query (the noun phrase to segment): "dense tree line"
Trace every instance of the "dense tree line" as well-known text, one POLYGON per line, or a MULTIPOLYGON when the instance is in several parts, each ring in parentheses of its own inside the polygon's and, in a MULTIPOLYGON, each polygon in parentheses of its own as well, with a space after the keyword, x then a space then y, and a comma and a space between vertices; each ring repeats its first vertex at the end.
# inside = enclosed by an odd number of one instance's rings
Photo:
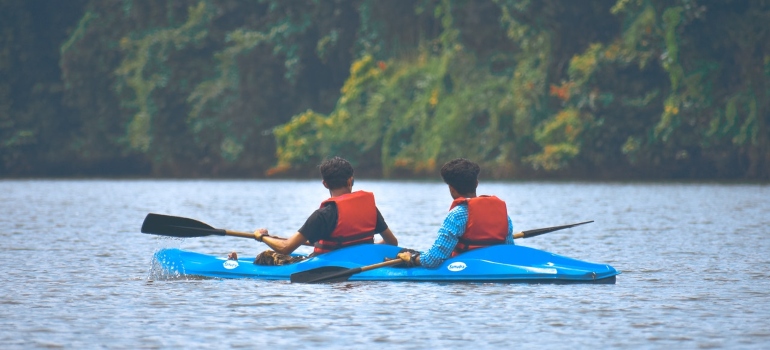
POLYGON ((389 177, 434 175, 439 164, 459 155, 479 161, 490 178, 670 179, 770 179, 770 0, 301 0, 187 0, 169 1, 131 0, 0 0, 0 176, 128 175, 133 176, 292 176, 314 174, 313 166, 332 154, 352 159, 360 173, 389 177))

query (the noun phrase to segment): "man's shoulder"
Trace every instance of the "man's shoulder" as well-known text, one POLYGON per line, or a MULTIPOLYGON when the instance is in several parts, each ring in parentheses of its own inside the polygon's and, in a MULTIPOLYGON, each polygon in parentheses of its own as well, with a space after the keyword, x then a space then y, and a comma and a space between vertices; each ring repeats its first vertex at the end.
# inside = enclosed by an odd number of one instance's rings
POLYGON ((449 211, 446 217, 446 220, 451 221, 458 222, 467 220, 468 216, 468 209, 466 205, 457 205, 449 211))
POLYGON ((337 216, 337 209, 335 205, 329 205, 327 204, 311 213, 304 224, 299 230, 300 233, 312 242, 328 237, 330 232, 329 227, 336 224, 337 216))
POLYGON ((462 203, 455 206, 450 210, 448 215, 455 215, 465 213, 467 214, 468 210, 468 206, 466 203, 462 203))
POLYGON ((311 215, 311 217, 328 217, 334 215, 336 215, 337 211, 337 207, 335 203, 331 202, 327 203, 326 203, 321 207, 315 210, 311 215))

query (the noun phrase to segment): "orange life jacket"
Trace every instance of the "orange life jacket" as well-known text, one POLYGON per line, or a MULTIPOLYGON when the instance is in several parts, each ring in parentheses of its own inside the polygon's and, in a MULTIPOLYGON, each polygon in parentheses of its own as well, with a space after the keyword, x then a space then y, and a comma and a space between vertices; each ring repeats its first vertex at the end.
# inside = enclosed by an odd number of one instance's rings
POLYGON ((336 227, 328 239, 319 240, 315 243, 314 254, 320 254, 344 247, 358 244, 369 243, 373 243, 377 219, 377 211, 373 194, 369 192, 361 191, 352 192, 352 193, 330 198, 321 203, 321 208, 332 202, 336 204, 338 214, 336 227))
POLYGON ((464 234, 460 237, 458 243, 453 250, 452 257, 464 252, 475 249, 498 244, 505 244, 508 233, 508 223, 507 208, 505 202, 494 196, 479 196, 474 198, 459 198, 453 201, 450 210, 459 205, 467 205, 468 209, 468 220, 466 225, 464 234))

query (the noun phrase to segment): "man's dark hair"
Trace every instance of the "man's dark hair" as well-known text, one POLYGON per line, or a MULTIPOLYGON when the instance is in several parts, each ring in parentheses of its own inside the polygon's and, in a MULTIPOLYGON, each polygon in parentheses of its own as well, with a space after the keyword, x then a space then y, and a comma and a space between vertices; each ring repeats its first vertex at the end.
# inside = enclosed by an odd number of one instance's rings
POLYGON ((347 180, 353 176, 354 172, 352 165, 346 160, 340 157, 335 156, 322 162, 319 166, 320 173, 323 179, 326 183, 329 189, 335 189, 347 186, 347 180))
POLYGON ((458 158, 445 163, 442 167, 440 172, 444 182, 451 186, 461 194, 475 193, 480 169, 479 165, 473 162, 463 158, 458 158))

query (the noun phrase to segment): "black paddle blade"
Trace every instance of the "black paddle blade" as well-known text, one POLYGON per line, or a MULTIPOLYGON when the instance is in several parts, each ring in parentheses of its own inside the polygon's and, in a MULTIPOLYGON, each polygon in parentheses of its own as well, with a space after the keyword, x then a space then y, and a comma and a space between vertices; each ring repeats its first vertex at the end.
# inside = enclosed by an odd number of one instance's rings
POLYGON ((347 280, 361 268, 355 268, 351 269, 337 266, 326 266, 295 273, 290 275, 290 281, 293 283, 317 283, 338 282, 342 282, 347 280))
POLYGON ((225 235, 225 230, 216 229, 202 222, 187 218, 150 213, 146 216, 140 232, 145 233, 184 238, 209 236, 210 235, 225 235))
POLYGON ((537 229, 525 231, 523 231, 523 238, 527 238, 532 237, 543 234, 559 230, 573 227, 585 224, 594 222, 593 220, 579 223, 565 225, 546 228, 537 229))

